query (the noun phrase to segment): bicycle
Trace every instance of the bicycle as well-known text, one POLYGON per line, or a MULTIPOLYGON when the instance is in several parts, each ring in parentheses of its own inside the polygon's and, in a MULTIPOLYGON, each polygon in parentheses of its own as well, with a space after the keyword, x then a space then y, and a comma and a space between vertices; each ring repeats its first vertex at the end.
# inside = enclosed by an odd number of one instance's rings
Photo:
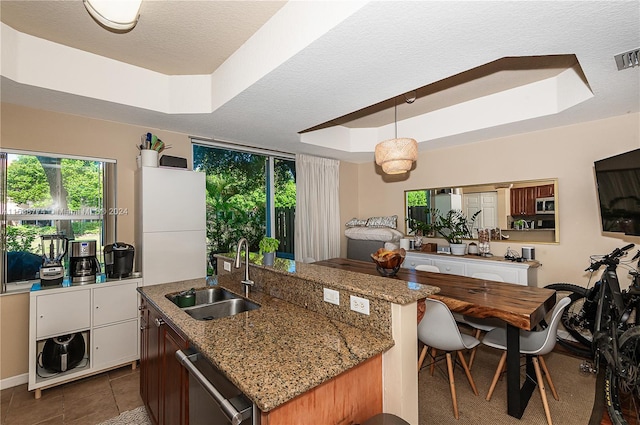
MULTIPOLYGON (((609 254, 600 257, 592 256, 590 266, 585 270, 594 273, 603 266, 607 266, 600 279, 593 287, 585 288, 573 284, 559 283, 545 286, 559 292, 558 297, 564 293, 571 298, 571 302, 563 314, 561 322, 572 339, 559 336, 558 343, 572 352, 593 359, 593 364, 582 364, 583 371, 598 372, 601 358, 605 361, 604 384, 605 401, 611 421, 617 425, 625 425, 629 423, 623 418, 622 403, 629 403, 631 415, 635 414, 636 424, 640 417, 640 313, 640 259, 636 268, 629 272, 633 279, 632 285, 626 290, 621 290, 616 271, 621 257, 634 247, 634 243, 621 248, 617 248, 609 254)), ((631 262, 640 258, 640 250, 633 258, 631 262)))

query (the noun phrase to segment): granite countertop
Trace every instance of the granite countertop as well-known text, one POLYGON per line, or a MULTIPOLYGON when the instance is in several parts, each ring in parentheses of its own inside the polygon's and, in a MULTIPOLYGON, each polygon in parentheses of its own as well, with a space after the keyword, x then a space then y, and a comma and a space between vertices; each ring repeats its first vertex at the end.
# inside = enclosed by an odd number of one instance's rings
MULTIPOLYGON (((194 280, 140 287, 139 292, 165 315, 167 320, 189 340, 193 346, 214 364, 263 411, 269 411, 366 360, 391 348, 395 344, 389 336, 361 329, 254 290, 248 298, 261 305, 259 309, 212 321, 199 321, 192 318, 164 296, 191 288, 201 288, 206 286, 205 278, 194 280)), ((241 285, 226 282, 223 286, 237 294, 242 294, 241 285)))

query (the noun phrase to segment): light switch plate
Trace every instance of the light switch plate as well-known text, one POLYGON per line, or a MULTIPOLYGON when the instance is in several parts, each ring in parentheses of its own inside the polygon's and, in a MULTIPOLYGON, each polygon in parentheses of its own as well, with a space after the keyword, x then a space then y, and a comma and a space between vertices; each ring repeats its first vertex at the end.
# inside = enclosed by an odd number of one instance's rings
POLYGON ((325 302, 331 303, 336 305, 340 305, 339 298, 339 293, 337 290, 333 290, 328 288, 323 288, 323 297, 325 302))
POLYGON ((231 271, 231 263, 226 261, 223 262, 223 267, 225 271, 231 271))
POLYGON ((364 298, 358 297, 351 295, 350 298, 350 306, 351 310, 367 315, 371 314, 369 313, 369 300, 364 298))

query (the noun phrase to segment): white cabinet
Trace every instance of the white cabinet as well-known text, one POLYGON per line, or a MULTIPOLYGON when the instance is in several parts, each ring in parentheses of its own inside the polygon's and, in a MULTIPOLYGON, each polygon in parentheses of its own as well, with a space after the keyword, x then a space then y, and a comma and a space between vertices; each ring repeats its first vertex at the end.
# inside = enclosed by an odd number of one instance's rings
POLYGON ((137 270, 141 271, 145 285, 150 285, 205 277, 207 260, 206 243, 206 201, 205 174, 177 168, 149 167, 142 167, 136 173, 136 258, 137 270))
POLYGON ((90 301, 90 295, 89 291, 76 291, 68 293, 58 293, 47 296, 35 296, 35 314, 33 317, 36 324, 36 338, 44 338, 89 329, 91 320, 90 301))
POLYGON ((422 264, 427 265, 434 265, 438 267, 441 273, 445 273, 471 277, 478 276, 488 280, 500 280, 509 283, 532 286, 537 286, 537 275, 536 271, 539 264, 535 262, 527 263, 516 263, 503 260, 499 258, 489 258, 465 256, 455 256, 444 254, 436 254, 412 252, 408 252, 402 267, 407 268, 415 269, 415 266, 422 264))
POLYGON ((57 385, 129 363, 134 367, 139 356, 139 340, 138 295, 136 288, 142 284, 142 279, 125 279, 98 284, 60 288, 45 289, 30 292, 29 352, 29 391, 36 390, 36 398, 40 398, 42 389, 57 385), (81 333, 85 342, 85 358, 77 367, 58 373, 47 371, 39 365, 39 357, 47 339, 72 333, 81 333))

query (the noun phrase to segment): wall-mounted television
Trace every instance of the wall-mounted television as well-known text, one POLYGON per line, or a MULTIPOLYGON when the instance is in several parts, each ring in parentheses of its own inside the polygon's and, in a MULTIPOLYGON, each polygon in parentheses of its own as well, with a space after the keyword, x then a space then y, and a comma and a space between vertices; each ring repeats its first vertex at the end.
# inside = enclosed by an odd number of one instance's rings
POLYGON ((594 162, 602 228, 603 232, 621 232, 629 235, 640 236, 640 148, 594 162))

